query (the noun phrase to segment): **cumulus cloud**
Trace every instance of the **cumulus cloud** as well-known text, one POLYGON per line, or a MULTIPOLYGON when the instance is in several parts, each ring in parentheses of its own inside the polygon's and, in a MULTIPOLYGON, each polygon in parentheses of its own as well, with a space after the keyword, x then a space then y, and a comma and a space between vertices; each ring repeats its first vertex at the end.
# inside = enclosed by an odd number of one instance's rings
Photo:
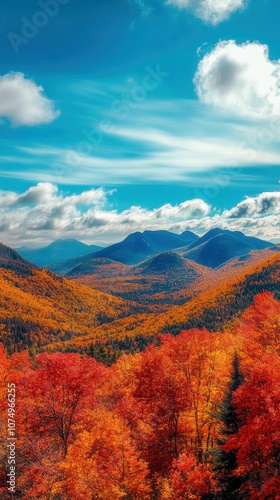
POLYGON ((120 230, 126 231, 128 227, 130 231, 135 230, 135 231, 148 228, 161 229, 171 225, 175 222, 196 218, 200 218, 209 214, 211 207, 201 199, 189 200, 177 205, 166 204, 161 207, 151 210, 145 209, 138 206, 133 206, 119 213, 113 210, 110 211, 94 209, 89 210, 79 218, 74 219, 70 229, 83 231, 88 228, 99 227, 114 229, 119 226, 120 230))
POLYGON ((131 232, 148 228, 153 229, 163 229, 177 223, 193 219, 198 219, 206 216, 210 213, 211 207, 201 199, 188 200, 177 205, 166 204, 158 208, 149 210, 139 206, 133 206, 120 212, 114 209, 109 203, 108 198, 114 191, 106 191, 102 188, 88 190, 78 194, 66 194, 59 192, 56 186, 50 183, 40 183, 19 194, 9 191, 0 191, 0 207, 1 233, 0 238, 9 244, 17 245, 16 241, 23 243, 22 238, 26 238, 25 242, 40 239, 50 240, 59 237, 74 237, 86 240, 95 238, 97 234, 109 234, 113 235, 117 233, 125 235, 131 232))
POLYGON ((14 126, 32 126, 49 123, 59 116, 59 111, 55 111, 54 103, 49 98, 45 96, 43 87, 37 85, 34 81, 29 79, 22 73, 9 73, 0 77, 0 117, 8 119, 14 126))
POLYGON ((225 216, 232 218, 247 218, 245 217, 255 218, 269 214, 280 215, 280 192, 265 192, 255 197, 248 197, 237 205, 237 206, 228 211, 224 212, 225 216))
POLYGON ((23 205, 27 205, 38 204, 52 200, 54 196, 57 191, 57 187, 50 183, 46 182, 47 183, 38 183, 37 185, 30 188, 23 193, 19 194, 9 191, 0 191, 0 208, 7 207, 14 207, 23 205))
POLYGON ((12 205, 29 205, 41 203, 50 201, 53 197, 57 191, 57 187, 49 183, 39 183, 35 186, 30 188, 22 194, 18 196, 15 195, 15 199, 12 205))
POLYGON ((268 47, 257 42, 238 45, 234 40, 219 42, 210 53, 206 54, 200 62, 194 80, 199 99, 204 103, 223 109, 228 112, 255 118, 269 118, 280 115, 280 61, 270 61, 268 47))
POLYGON ((106 241, 110 243, 121 240, 130 233, 147 229, 154 230, 164 229, 179 233, 187 229, 191 230, 200 235, 212 228, 219 227, 226 229, 243 231, 247 234, 269 240, 280 240, 279 214, 280 204, 280 193, 269 192, 263 193, 253 198, 248 198, 241 202, 231 209, 220 212, 201 199, 197 198, 188 200, 175 205, 167 203, 154 209, 150 209, 139 206, 133 206, 121 211, 117 210, 109 199, 114 191, 106 191, 102 188, 88 190, 78 194, 66 194, 59 191, 56 186, 50 183, 41 183, 20 194, 9 191, 0 191, 0 241, 15 247, 32 243, 45 244, 58 238, 75 238, 90 243, 98 241, 106 241))
POLYGON ((164 219, 169 220, 181 218, 181 219, 193 217, 202 217, 208 215, 210 209, 209 205, 200 199, 192 199, 194 200, 189 200, 175 206, 173 206, 170 204, 166 204, 159 208, 153 211, 152 214, 154 219, 164 219))
POLYGON ((205 22, 214 25, 216 25, 229 18, 231 14, 245 7, 247 0, 167 0, 167 4, 172 5, 181 9, 187 9, 192 11, 196 17, 200 18, 205 22))

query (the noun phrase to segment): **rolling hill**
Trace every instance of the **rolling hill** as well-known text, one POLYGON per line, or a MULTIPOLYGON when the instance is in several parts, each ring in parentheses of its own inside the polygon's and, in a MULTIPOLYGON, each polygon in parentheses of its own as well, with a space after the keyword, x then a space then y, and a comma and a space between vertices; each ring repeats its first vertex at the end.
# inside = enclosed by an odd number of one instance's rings
POLYGON ((93 252, 97 251, 102 249, 102 247, 94 245, 87 245, 77 240, 73 239, 61 239, 55 241, 48 245, 44 247, 36 249, 31 249, 24 247, 15 250, 21 255, 21 256, 36 265, 40 267, 48 267, 63 260, 67 260, 76 257, 93 252))
POLYGON ((45 269, 40 269, 26 261, 13 250, 1 244, 0 245, 0 339, 9 350, 20 349, 28 347, 41 347, 52 341, 64 341, 74 336, 84 335, 94 331, 97 326, 103 323, 112 321, 119 317, 136 313, 141 310, 141 306, 123 300, 91 289, 60 277, 45 269))
POLYGON ((270 290, 280 297, 280 251, 276 246, 254 251, 231 259, 218 268, 205 267, 186 258, 175 250, 164 252, 149 258, 137 265, 127 265, 105 258, 92 259, 78 266, 70 272, 71 280, 56 275, 45 269, 40 269, 25 260, 10 248, 0 244, 0 339, 10 351, 26 348, 88 352, 89 346, 95 353, 99 348, 119 352, 123 350, 130 352, 144 347, 148 342, 156 340, 158 333, 177 333, 183 329, 205 326, 214 331, 230 324, 252 302, 255 295, 264 290, 270 290), (109 289, 113 295, 102 292, 109 289))
POLYGON ((142 304, 148 305, 157 311, 167 310, 174 302, 173 297, 175 292, 188 289, 190 294, 192 285, 201 278, 209 274, 209 270, 201 265, 195 263, 172 251, 168 251, 154 256, 139 264, 134 266, 130 266, 108 259, 102 258, 94 259, 85 262, 77 266, 64 276, 98 290, 113 294, 128 300, 132 300, 142 304))
MULTIPOLYGON (((276 247, 270 243, 254 238, 246 236, 242 233, 223 230, 217 228, 210 231, 200 238, 196 238, 190 245, 157 254, 135 265, 122 264, 109 258, 100 257, 87 260, 89 256, 83 257, 83 263, 79 263, 79 259, 71 261, 70 269, 65 276, 98 290, 116 295, 128 300, 133 300, 143 304, 150 304, 154 311, 167 310, 173 305, 182 304, 198 293, 212 287, 212 283, 222 283, 227 279, 235 276, 237 268, 241 267, 243 272, 245 267, 266 257, 266 251, 273 251, 276 247), (78 264, 72 268, 72 264, 78 264)), ((143 244, 143 238, 148 241, 145 233, 135 233, 124 241, 135 242, 139 237, 143 244)), ((158 233, 147 232, 149 237, 157 241, 158 233)), ((163 232, 164 239, 170 241, 170 233, 163 232)), ((106 248, 105 252, 111 253, 114 246, 106 248)), ((154 244, 154 250, 160 248, 154 244)), ((182 233, 189 238, 189 233, 182 233)))
MULTIPOLYGON (((98 356, 99 351, 110 349, 122 351, 133 352, 143 348, 150 342, 155 342, 159 333, 169 333, 176 334, 183 330, 196 327, 201 328, 205 327, 212 331, 218 331, 224 328, 231 328, 231 325, 254 300, 255 295, 265 290, 273 292, 278 299, 280 295, 280 252, 278 247, 278 251, 274 251, 270 254, 265 250, 266 256, 263 260, 248 266, 247 268, 237 267, 236 276, 217 282, 208 280, 209 287, 192 297, 185 303, 158 314, 140 314, 117 320, 107 325, 97 327, 93 334, 67 341, 62 348, 80 349, 87 352, 90 347, 98 356)), ((48 346, 50 350, 55 349, 55 343, 48 346)))

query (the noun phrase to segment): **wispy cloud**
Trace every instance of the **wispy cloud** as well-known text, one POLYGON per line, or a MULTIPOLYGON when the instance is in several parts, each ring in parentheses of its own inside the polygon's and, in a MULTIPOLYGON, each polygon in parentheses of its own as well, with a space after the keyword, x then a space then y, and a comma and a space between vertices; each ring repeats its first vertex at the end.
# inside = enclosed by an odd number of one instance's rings
POLYGON ((67 184, 87 184, 89 178, 94 185, 123 184, 145 182, 169 182, 192 183, 198 177, 220 168, 226 169, 233 166, 252 167, 268 165, 275 166, 280 164, 280 149, 277 140, 277 130, 272 131, 267 141, 266 135, 269 129, 267 123, 261 125, 237 121, 230 122, 225 117, 200 107, 199 103, 180 102, 175 104, 172 112, 167 103, 154 105, 149 111, 145 110, 145 121, 140 113, 136 125, 132 119, 119 123, 104 133, 99 129, 89 129, 88 137, 101 137, 100 144, 96 145, 82 136, 81 142, 74 143, 72 148, 49 146, 43 145, 19 147, 13 163, 27 164, 30 159, 30 169, 15 169, 12 173, 8 164, 14 160, 11 156, 7 162, 7 172, 2 165, 2 175, 18 175, 20 179, 46 181, 62 183, 67 179, 67 184), (164 108, 168 118, 164 122, 161 113, 164 108), (80 143, 89 154, 81 153, 80 143), (177 116, 176 110, 179 105, 181 109, 177 116), (265 140, 261 140, 263 134, 265 140))
MULTIPOLYGON (((280 126, 268 119, 254 122, 250 119, 242 117, 235 117, 198 101, 181 99, 175 100, 149 98, 131 108, 130 113, 123 118, 111 105, 116 87, 113 83, 113 89, 106 88, 108 106, 93 99, 91 105, 83 107, 85 115, 81 119, 77 116, 77 127, 66 126, 67 132, 57 140, 57 136, 52 136, 48 142, 44 143, 33 135, 12 150, 3 145, 0 172, 3 177, 17 178, 22 180, 48 182, 72 185, 87 185, 89 181, 93 185, 111 185, 143 183, 173 183, 178 182, 191 185, 209 173, 221 168, 225 169, 233 167, 279 166, 280 162, 280 147, 278 141, 280 126)), ((102 90, 102 85, 83 82, 82 96, 91 90, 95 93, 102 90)), ((90 101, 89 96, 81 98, 84 103, 90 101)))

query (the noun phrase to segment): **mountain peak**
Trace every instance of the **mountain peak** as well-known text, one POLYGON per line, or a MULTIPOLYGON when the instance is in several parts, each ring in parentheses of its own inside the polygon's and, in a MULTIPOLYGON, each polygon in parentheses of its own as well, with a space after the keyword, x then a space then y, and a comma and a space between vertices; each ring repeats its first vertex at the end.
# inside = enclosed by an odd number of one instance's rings
POLYGON ((181 235, 175 234, 166 230, 146 230, 142 233, 138 231, 127 236, 122 242, 114 244, 96 253, 95 257, 106 257, 127 264, 136 264, 148 258, 160 253, 186 246, 197 238, 194 234, 188 244, 187 237, 181 237, 181 235))
POLYGON ((83 243, 78 240, 68 238, 70 239, 59 239, 54 241, 47 246, 35 249, 28 249, 24 248, 18 249, 20 255, 36 265, 40 267, 48 267, 51 265, 67 259, 70 259, 99 250, 102 247, 96 246, 90 246, 83 243))
POLYGON ((162 273, 175 272, 181 269, 186 261, 181 255, 171 251, 167 251, 159 254, 136 266, 143 272, 141 273, 150 274, 155 274, 162 273))
POLYGON ((244 255, 248 255, 252 250, 260 250, 265 248, 269 248, 273 244, 251 237, 246 237, 243 233, 238 231, 222 230, 217 228, 209 231, 190 246, 184 254, 184 256, 200 264, 211 268, 215 268, 223 264, 232 258, 244 255))
POLYGON ((15 271, 22 276, 32 275, 34 266, 19 255, 16 251, 9 247, 1 243, 0 244, 0 268, 15 271))
POLYGON ((0 242, 0 257, 1 261, 3 260, 7 260, 24 261, 24 260, 16 251, 0 242))

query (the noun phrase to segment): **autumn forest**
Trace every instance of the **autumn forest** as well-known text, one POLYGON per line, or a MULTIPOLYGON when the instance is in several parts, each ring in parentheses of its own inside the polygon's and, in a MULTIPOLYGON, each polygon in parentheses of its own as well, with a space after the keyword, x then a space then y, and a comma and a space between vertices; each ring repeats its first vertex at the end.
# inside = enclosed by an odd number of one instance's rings
MULTIPOLYGON (((267 291, 255 297, 254 304, 247 309, 230 332, 210 332, 205 329, 191 329, 176 336, 161 334, 158 347, 151 345, 144 352, 132 355, 124 355, 109 368, 89 357, 73 353, 42 353, 32 357, 25 351, 8 356, 1 348, 1 438, 5 439, 6 394, 8 382, 16 384, 17 410, 18 498, 31 499, 159 499, 223 499, 248 498, 252 499, 279 498, 280 481, 279 476, 280 452, 279 421, 280 379, 279 336, 280 303, 267 291)), ((2 498, 9 498, 5 492, 5 467, 2 471, 2 498)), ((0 458, 4 466, 6 449, 2 449, 0 458)))
POLYGON ((227 259, 223 265, 210 267, 183 258, 181 249, 176 253, 164 253, 152 261, 148 259, 137 268, 124 269, 118 261, 90 259, 87 267, 83 264, 84 274, 76 273, 71 279, 35 266, 2 244, 0 263, 1 296, 0 307, 0 420, 1 424, 0 473, 0 495, 3 500, 12 497, 27 500, 112 500, 190 500, 279 499, 280 483, 280 355, 279 248, 275 246, 227 259), (16 489, 8 490, 11 473, 14 462, 16 466, 16 489), (146 284, 140 291, 139 272, 148 269, 143 276, 146 284), (114 287, 114 293, 104 293, 105 280, 114 287), (123 298, 124 280, 132 286, 123 298), (160 298, 153 292, 156 281, 160 290, 160 298), (16 462, 12 461, 16 448, 16 462))

